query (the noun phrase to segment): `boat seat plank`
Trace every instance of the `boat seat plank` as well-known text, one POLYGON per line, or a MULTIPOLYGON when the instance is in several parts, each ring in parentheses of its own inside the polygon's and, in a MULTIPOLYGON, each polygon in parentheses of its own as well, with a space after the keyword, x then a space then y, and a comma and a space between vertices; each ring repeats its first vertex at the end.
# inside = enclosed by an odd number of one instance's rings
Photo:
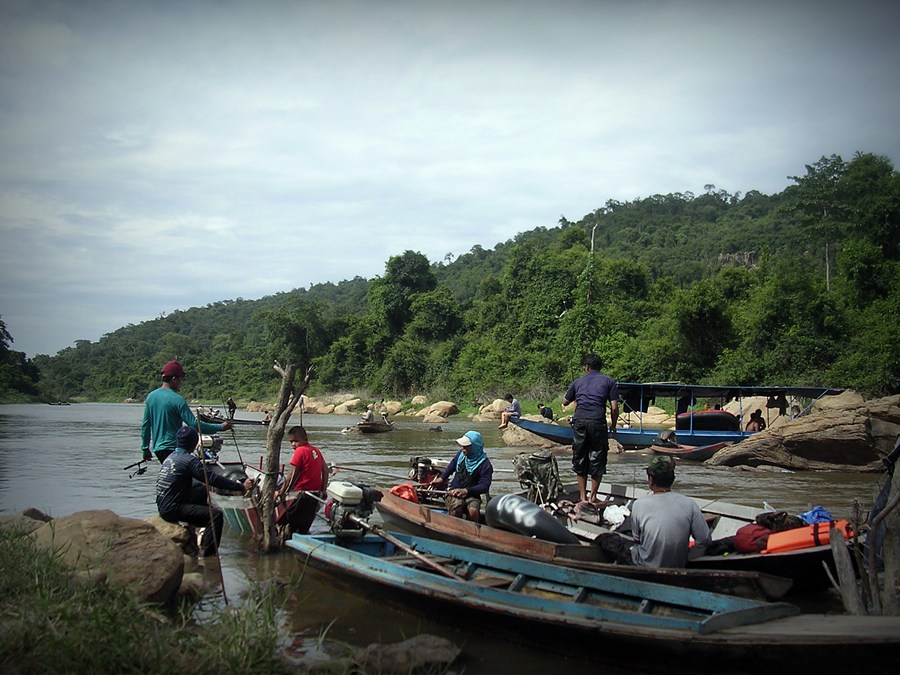
POLYGON ((466 583, 483 588, 508 588, 510 585, 510 579, 501 577, 490 576, 488 577, 482 577, 474 579, 469 579, 466 583))
POLYGON ((420 554, 419 557, 406 554, 401 555, 387 556, 383 559, 400 565, 412 567, 424 566, 428 568, 428 564, 422 559, 426 559, 429 561, 444 566, 451 565, 455 562, 452 559, 442 556, 427 554, 420 554))

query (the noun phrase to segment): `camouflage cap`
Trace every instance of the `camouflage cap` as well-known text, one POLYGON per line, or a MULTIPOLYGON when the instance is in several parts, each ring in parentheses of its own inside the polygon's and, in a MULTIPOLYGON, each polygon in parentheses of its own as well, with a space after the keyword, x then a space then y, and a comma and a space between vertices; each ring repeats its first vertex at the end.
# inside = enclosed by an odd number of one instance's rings
POLYGON ((647 470, 648 475, 655 477, 674 476, 675 470, 675 460, 669 456, 663 455, 656 455, 650 462, 646 470, 647 470))

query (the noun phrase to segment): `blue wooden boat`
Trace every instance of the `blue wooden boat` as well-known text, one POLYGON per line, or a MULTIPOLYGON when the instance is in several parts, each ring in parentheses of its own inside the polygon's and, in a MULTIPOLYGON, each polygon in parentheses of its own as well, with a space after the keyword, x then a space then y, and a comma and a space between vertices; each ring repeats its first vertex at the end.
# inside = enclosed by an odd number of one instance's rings
MULTIPOLYGON (((641 567, 609 563, 601 549, 583 542, 574 544, 557 543, 534 536, 534 532, 520 533, 448 515, 445 510, 406 500, 385 490, 382 497, 375 505, 386 529, 549 563, 659 583, 756 599, 779 600, 790 590, 793 581, 784 577, 747 571, 659 568, 641 567)), ((523 513, 522 522, 531 521, 529 515, 523 513)))
MULTIPOLYGON (((780 411, 799 409, 801 415, 812 403, 801 406, 799 402, 814 401, 825 396, 839 394, 844 390, 809 387, 771 387, 687 385, 675 383, 633 383, 623 382, 618 384, 621 412, 637 419, 630 427, 617 427, 615 438, 623 445, 633 447, 645 447, 661 442, 660 432, 668 431, 669 440, 683 445, 706 446, 718 443, 735 443, 751 436, 754 432, 741 430, 739 421, 742 416, 714 410, 693 410, 699 400, 725 405, 729 401, 755 396, 766 396, 771 404, 766 406, 780 411), (659 398, 676 399, 676 427, 674 431, 644 425, 643 414, 659 398)), ((573 433, 571 427, 528 420, 510 420, 522 428, 550 441, 568 445, 572 444, 573 433)))
POLYGON ((308 564, 356 583, 370 597, 381 592, 393 600, 402 598, 433 618, 443 616, 458 625, 451 615, 461 614, 497 635, 570 652, 582 649, 595 657, 603 647, 617 648, 642 663, 657 658, 715 659, 715 668, 738 664, 754 668, 803 662, 804 667, 858 665, 862 653, 868 663, 887 663, 900 645, 900 617, 874 617, 802 615, 794 604, 764 602, 578 570, 407 535, 388 536, 403 547, 377 535, 339 538, 332 534, 295 535, 287 544, 308 564))

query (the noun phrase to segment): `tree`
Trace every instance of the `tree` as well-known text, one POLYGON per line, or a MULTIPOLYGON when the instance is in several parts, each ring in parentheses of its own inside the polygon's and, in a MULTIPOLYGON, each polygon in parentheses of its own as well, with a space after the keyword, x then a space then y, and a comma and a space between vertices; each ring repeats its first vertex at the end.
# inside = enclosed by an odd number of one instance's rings
POLYGON ((272 417, 267 430, 264 478, 260 489, 263 531, 262 550, 267 553, 279 550, 281 543, 276 527, 274 494, 277 480, 281 467, 280 451, 286 427, 291 415, 302 399, 302 395, 308 386, 312 371, 311 365, 306 371, 305 377, 299 386, 295 386, 296 367, 292 362, 282 366, 276 362, 273 369, 281 376, 281 384, 272 417))
POLYGON ((829 157, 821 157, 819 161, 811 165, 806 165, 806 176, 790 176, 797 184, 798 189, 793 193, 791 205, 803 214, 803 220, 808 230, 824 240, 824 252, 826 290, 830 291, 831 276, 830 271, 830 244, 834 237, 837 223, 844 221, 845 207, 840 182, 847 170, 847 163, 837 154, 829 157))

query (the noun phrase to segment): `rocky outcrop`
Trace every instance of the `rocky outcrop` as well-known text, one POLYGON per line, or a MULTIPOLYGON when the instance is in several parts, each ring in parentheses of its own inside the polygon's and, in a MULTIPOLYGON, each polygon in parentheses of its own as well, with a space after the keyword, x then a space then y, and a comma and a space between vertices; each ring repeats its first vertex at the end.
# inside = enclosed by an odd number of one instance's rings
POLYGON ((833 407, 839 401, 829 401, 810 414, 766 429, 735 445, 723 449, 705 463, 709 465, 730 466, 744 465, 753 466, 767 465, 796 470, 834 470, 864 472, 882 470, 881 460, 891 449, 900 431, 900 395, 853 404, 855 399, 844 399, 845 408, 833 407))
POLYGON ((31 535, 38 546, 57 552, 61 560, 74 569, 76 573, 89 578, 105 579, 111 586, 127 589, 146 601, 162 603, 167 602, 179 588, 183 573, 183 555, 179 547, 146 521, 121 517, 109 510, 96 510, 79 512, 44 524, 31 535))
POLYGON ((459 412, 458 406, 455 403, 447 401, 439 401, 430 405, 424 412, 424 421, 428 422, 443 421, 448 417, 459 412))
POLYGON ((496 399, 491 402, 481 406, 478 413, 472 417, 473 421, 485 422, 490 421, 499 420, 503 411, 509 406, 509 402, 504 399, 496 399))
POLYGON ((8 516, 0 516, 0 529, 8 529, 20 534, 30 534, 52 520, 52 518, 37 509, 29 508, 17 514, 8 516))

